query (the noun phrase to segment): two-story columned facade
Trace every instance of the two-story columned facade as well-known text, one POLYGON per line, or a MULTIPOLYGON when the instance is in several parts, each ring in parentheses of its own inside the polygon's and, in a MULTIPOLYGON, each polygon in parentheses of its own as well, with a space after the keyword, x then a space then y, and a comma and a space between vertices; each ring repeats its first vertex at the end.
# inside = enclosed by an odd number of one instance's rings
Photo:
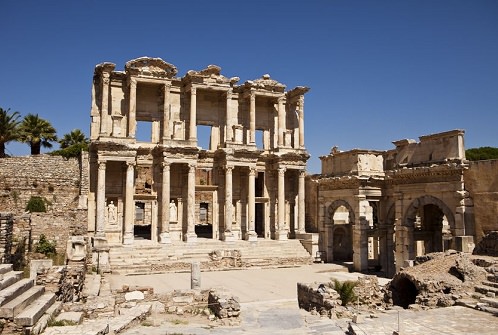
POLYGON ((304 219, 305 167, 309 156, 304 146, 304 94, 310 89, 300 86, 286 92, 285 86, 267 76, 238 85, 239 77, 228 78, 222 75, 218 66, 211 65, 200 71, 188 71, 184 77, 177 77, 176 67, 158 58, 143 57, 126 62, 124 71, 115 71, 115 64, 103 63, 96 66, 93 79, 91 121, 89 217, 89 231, 96 237, 104 238, 111 244, 131 244, 137 238, 163 243, 178 241, 195 242, 198 237, 226 240, 246 239, 251 241, 260 238, 284 240, 305 232, 304 219))

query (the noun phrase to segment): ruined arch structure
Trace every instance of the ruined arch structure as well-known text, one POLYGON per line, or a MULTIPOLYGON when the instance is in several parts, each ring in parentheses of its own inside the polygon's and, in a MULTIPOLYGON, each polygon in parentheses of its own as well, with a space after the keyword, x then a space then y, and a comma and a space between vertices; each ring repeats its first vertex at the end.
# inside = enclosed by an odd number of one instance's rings
POLYGON ((465 187, 463 175, 467 165, 465 158, 463 143, 464 130, 455 130, 421 137, 418 142, 411 140, 393 141, 396 148, 388 151, 354 150, 343 152, 334 147, 329 155, 320 157, 322 164, 322 173, 307 178, 307 190, 313 190, 308 196, 309 205, 308 223, 320 233, 320 250, 327 254, 327 261, 335 261, 333 251, 338 249, 334 245, 333 232, 336 225, 330 217, 330 213, 340 206, 346 207, 350 213, 353 255, 352 260, 355 271, 381 270, 386 276, 391 276, 398 269, 415 258, 417 253, 439 251, 449 248, 464 251, 472 251, 475 232, 473 210, 473 203, 465 187))

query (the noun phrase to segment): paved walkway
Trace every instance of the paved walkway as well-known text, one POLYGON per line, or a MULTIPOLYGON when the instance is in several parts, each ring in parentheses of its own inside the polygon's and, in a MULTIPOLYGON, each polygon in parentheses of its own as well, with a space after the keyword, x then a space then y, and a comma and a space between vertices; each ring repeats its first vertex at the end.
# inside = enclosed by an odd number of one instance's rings
MULTIPOLYGON (((309 283, 314 282, 327 282, 334 278, 341 280, 355 279, 362 274, 345 272, 340 266, 332 264, 315 264, 297 268, 259 269, 207 272, 201 273, 201 289, 223 286, 241 300, 241 323, 237 326, 209 328, 206 324, 174 324, 166 322, 156 326, 137 326, 124 332, 127 335, 139 335, 192 334, 201 335, 222 334, 253 334, 257 335, 270 334, 276 335, 283 334, 314 334, 335 335, 344 334, 350 321, 347 319, 333 320, 316 316, 298 308, 297 301, 297 282, 309 283)), ((376 313, 374 319, 366 315, 364 322, 352 325, 357 334, 380 335, 390 335, 399 330, 402 335, 421 334, 427 335, 436 334, 468 335, 473 334, 496 335, 498 327, 498 318, 486 313, 462 307, 453 307, 422 311, 394 310, 376 313)), ((177 289, 190 289, 190 273, 174 273, 143 276, 110 276, 111 289, 117 289, 123 285, 152 286, 157 294, 177 289)), ((379 277, 379 282, 383 285, 388 281, 379 277)))

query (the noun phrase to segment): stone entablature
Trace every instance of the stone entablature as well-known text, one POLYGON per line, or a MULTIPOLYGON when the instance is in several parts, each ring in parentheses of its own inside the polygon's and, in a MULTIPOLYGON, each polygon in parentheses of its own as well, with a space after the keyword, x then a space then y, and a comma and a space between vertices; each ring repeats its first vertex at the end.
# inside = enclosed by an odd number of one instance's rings
POLYGON ((183 77, 177 77, 177 67, 158 58, 141 57, 127 62, 124 71, 115 71, 114 63, 101 63, 95 68, 92 92, 91 126, 89 211, 88 230, 97 237, 107 239, 111 244, 132 243, 137 235, 137 229, 146 229, 146 239, 156 242, 168 243, 180 240, 195 242, 198 233, 216 239, 230 240, 237 239, 255 240, 257 236, 267 238, 284 239, 304 232, 304 176, 308 154, 304 146, 304 94, 310 89, 300 86, 286 92, 286 86, 267 76, 238 85, 239 77, 224 77, 219 66, 211 65, 200 71, 189 70, 183 77), (206 128, 209 132, 209 143, 203 149, 198 133, 206 128), (150 139, 145 140, 142 135, 145 124, 150 139))

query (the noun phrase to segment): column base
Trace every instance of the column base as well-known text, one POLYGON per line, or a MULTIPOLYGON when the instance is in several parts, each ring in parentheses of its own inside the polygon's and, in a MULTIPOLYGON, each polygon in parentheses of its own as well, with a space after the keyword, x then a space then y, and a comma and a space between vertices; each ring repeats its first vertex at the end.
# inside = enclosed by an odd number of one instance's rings
POLYGON ((171 244, 171 237, 169 232, 162 232, 159 237, 161 245, 162 244, 171 244))
POLYGON ((125 233, 123 237, 123 244, 125 245, 129 245, 133 244, 134 240, 134 236, 133 233, 125 233))
POLYGON ((248 242, 253 242, 257 241, 257 233, 253 231, 251 231, 246 233, 245 240, 250 241, 248 242))
POLYGON ((288 230, 278 230, 280 231, 276 232, 276 240, 285 241, 283 240, 288 240, 288 230))
POLYGON ((188 233, 184 235, 185 242, 189 243, 193 243, 197 242, 197 235, 194 233, 188 233))
POLYGON ((224 242, 234 242, 236 239, 236 237, 234 233, 230 231, 226 232, 224 232, 222 237, 224 242))

